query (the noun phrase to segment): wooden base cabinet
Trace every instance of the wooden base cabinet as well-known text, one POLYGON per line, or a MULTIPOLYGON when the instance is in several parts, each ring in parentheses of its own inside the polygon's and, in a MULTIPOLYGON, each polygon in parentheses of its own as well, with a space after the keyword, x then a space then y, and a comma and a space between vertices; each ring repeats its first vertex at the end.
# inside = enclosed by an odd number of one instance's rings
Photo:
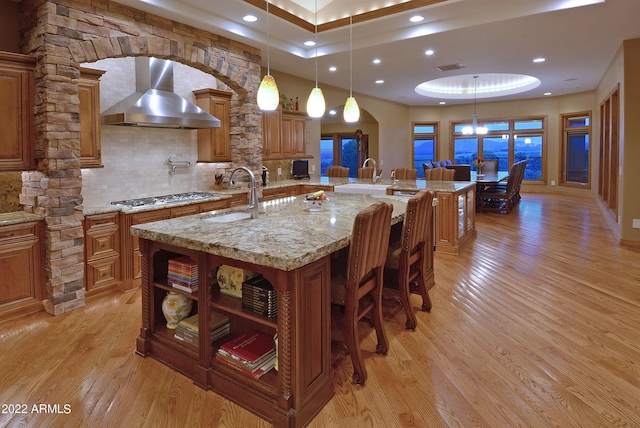
POLYGON ((135 349, 139 355, 152 357, 191 378, 198 386, 215 392, 269 421, 276 427, 301 427, 307 425, 333 395, 333 377, 330 359, 330 267, 329 256, 292 271, 284 271, 161 243, 140 239, 143 264, 142 289, 142 325, 135 349), (171 288, 167 286, 168 259, 185 254, 198 264, 199 287, 196 294, 183 293, 193 300, 199 319, 199 344, 195 346, 176 339, 167 327, 161 310, 162 300, 171 288), (257 380, 218 362, 215 358, 216 351, 221 344, 249 330, 257 330, 272 336, 278 334, 278 370, 273 369, 257 380), (225 264, 260 273, 276 288, 278 299, 278 317, 268 318, 242 308, 241 300, 221 293, 211 274, 219 266, 225 264), (212 343, 210 339, 210 318, 213 311, 229 316, 231 333, 212 343))
POLYGON ((120 239, 118 213, 99 214, 85 217, 85 255, 86 259, 85 280, 85 289, 87 297, 103 292, 116 289, 120 278, 120 239))
POLYGON ((44 222, 31 222, 20 224, 0 227, 0 321, 43 310, 42 302, 46 297, 46 292, 44 284, 44 252, 42 236, 44 236, 44 222))

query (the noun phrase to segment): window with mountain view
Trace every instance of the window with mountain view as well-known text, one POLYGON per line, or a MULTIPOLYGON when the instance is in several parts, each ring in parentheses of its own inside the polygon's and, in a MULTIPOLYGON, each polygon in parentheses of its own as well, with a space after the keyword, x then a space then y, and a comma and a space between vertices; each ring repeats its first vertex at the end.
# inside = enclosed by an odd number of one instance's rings
POLYGON ((470 124, 464 122, 452 123, 454 146, 453 160, 454 164, 467 164, 472 165, 475 158, 490 159, 498 159, 498 167, 500 171, 508 171, 513 163, 523 160, 527 160, 524 179, 530 181, 544 181, 543 167, 546 127, 546 120, 543 116, 534 118, 494 120, 480 124, 488 128, 487 135, 464 135, 461 130, 470 124))
POLYGON ((438 127, 437 123, 413 123, 413 166, 417 171, 417 178, 424 178, 424 172, 423 163, 435 160, 435 153, 437 138, 438 127))

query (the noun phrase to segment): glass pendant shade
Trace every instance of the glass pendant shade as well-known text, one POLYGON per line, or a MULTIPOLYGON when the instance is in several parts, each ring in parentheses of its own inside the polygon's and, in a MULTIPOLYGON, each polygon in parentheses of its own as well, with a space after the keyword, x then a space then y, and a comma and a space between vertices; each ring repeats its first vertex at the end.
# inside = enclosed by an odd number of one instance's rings
POLYGON ((261 110, 270 111, 276 110, 279 104, 280 98, 278 89, 275 80, 271 75, 267 74, 264 77, 259 87, 257 94, 257 104, 261 110))
POLYGON ((323 116, 326 108, 325 101, 322 90, 317 87, 312 89, 307 102, 307 112, 309 116, 315 118, 319 118, 323 116))
POLYGON ((350 96, 346 101, 343 113, 344 121, 350 123, 359 121, 360 111, 357 102, 353 96, 350 96))

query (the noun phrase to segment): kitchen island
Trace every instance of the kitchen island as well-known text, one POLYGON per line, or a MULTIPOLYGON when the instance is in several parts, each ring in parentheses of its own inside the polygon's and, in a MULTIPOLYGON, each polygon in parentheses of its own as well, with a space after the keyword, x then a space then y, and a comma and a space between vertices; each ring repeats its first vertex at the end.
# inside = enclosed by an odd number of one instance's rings
POLYGON ((133 226, 130 233, 139 238, 142 257, 142 325, 136 348, 137 354, 153 357, 191 378, 200 387, 212 390, 270 421, 277 427, 304 427, 333 396, 333 377, 330 361, 331 350, 330 313, 330 258, 332 254, 348 246, 354 219, 358 212, 380 199, 394 204, 392 223, 401 223, 406 207, 407 197, 331 194, 322 211, 312 213, 302 196, 261 203, 259 218, 227 221, 229 209, 133 226), (175 339, 173 330, 166 328, 162 312, 162 300, 168 291, 174 291, 167 282, 168 260, 183 255, 187 256, 198 265, 198 289, 196 293, 182 293, 193 300, 198 314, 200 336, 197 346, 175 339), (278 335, 278 370, 272 370, 260 378, 255 379, 218 362, 214 355, 222 343, 249 330, 257 330, 270 335, 278 335), (277 317, 269 318, 244 309, 240 299, 221 293, 214 273, 222 264, 259 273, 272 284, 277 293, 278 305, 277 317), (224 338, 211 342, 209 332, 212 311, 229 316, 231 333, 224 338))

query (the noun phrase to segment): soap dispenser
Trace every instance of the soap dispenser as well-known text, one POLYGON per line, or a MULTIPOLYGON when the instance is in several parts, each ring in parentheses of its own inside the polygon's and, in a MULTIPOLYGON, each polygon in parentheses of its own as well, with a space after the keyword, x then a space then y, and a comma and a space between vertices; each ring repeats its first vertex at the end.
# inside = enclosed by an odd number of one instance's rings
POLYGON ((269 173, 268 169, 264 166, 262 166, 262 185, 265 186, 269 183, 269 173))

